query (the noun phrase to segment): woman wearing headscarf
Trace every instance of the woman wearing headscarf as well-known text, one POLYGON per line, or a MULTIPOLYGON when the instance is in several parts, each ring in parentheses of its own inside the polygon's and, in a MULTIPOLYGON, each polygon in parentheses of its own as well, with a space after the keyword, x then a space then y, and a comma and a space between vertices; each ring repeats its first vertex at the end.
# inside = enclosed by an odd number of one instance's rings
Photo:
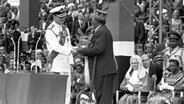
MULTIPOLYGON (((130 58, 130 66, 120 86, 120 89, 126 91, 135 92, 141 90, 141 91, 146 90, 148 90, 148 78, 149 78, 147 73, 146 72, 144 66, 143 68, 141 57, 137 55, 135 55, 130 58)), ((126 94, 119 100, 119 104, 136 104, 138 98, 136 94, 130 95, 131 94, 126 94)))

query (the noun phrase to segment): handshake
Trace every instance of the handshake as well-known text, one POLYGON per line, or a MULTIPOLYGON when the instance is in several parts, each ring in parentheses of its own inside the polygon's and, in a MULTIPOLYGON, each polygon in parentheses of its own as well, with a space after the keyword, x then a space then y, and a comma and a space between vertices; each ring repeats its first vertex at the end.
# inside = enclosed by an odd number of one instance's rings
POLYGON ((171 86, 167 84, 169 83, 164 83, 160 85, 159 88, 162 92, 163 89, 165 89, 169 90, 174 91, 174 86, 171 86))
MULTIPOLYGON (((74 47, 72 47, 71 53, 73 54, 79 54, 81 50, 85 49, 86 48, 88 47, 82 46, 80 47, 76 46, 74 47)), ((76 55, 74 55, 74 56, 75 56, 76 55)))

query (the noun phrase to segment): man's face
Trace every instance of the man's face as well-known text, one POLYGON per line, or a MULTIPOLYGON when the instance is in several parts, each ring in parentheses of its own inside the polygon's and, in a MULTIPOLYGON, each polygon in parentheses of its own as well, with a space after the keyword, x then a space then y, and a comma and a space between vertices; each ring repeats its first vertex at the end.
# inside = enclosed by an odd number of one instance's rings
POLYGON ((54 21, 59 24, 62 25, 64 23, 65 19, 65 17, 60 17, 56 15, 54 17, 54 21))
POLYGON ((6 48, 5 47, 1 47, 0 49, 0 53, 3 54, 7 53, 6 52, 6 48))
POLYGON ((152 53, 153 50, 153 46, 150 44, 146 44, 145 48, 145 52, 148 53, 152 53))
POLYGON ((10 68, 14 68, 14 60, 12 58, 10 61, 10 68))
POLYGON ((148 56, 149 55, 144 55, 140 58, 142 58, 143 65, 146 69, 147 68, 150 66, 150 60, 148 56))
POLYGON ((137 51, 137 55, 141 56, 145 53, 144 52, 142 48, 138 48, 137 51))
POLYGON ((25 66, 25 70, 31 70, 31 65, 30 64, 26 64, 25 66))
POLYGON ((95 18, 93 17, 91 22, 93 27, 95 28, 99 25, 96 24, 98 24, 95 18))
POLYGON ((169 66, 169 70, 173 73, 173 72, 177 71, 178 68, 175 62, 170 62, 169 66))
POLYGON ((175 48, 177 45, 177 40, 178 42, 177 38, 169 38, 169 41, 168 46, 172 48, 175 48))
POLYGON ((34 26, 31 26, 31 32, 34 33, 36 31, 34 26))
POLYGON ((81 13, 78 14, 78 19, 82 21, 84 18, 83 14, 81 13))

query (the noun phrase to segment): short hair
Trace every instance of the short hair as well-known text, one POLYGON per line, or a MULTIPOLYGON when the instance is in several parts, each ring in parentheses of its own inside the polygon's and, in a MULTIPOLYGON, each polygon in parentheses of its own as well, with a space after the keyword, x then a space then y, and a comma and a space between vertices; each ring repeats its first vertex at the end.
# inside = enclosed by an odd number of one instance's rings
POLYGON ((95 18, 96 21, 101 24, 104 25, 106 24, 106 21, 100 20, 95 18))
POLYGON ((172 59, 169 60, 170 63, 173 62, 178 66, 179 66, 179 64, 178 60, 172 59))

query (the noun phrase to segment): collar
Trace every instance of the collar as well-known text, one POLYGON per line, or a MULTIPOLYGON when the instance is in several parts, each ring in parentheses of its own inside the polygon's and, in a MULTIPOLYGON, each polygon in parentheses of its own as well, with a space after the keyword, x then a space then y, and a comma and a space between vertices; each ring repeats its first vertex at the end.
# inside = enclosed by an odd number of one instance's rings
POLYGON ((95 32, 99 29, 102 25, 99 25, 95 30, 95 32))
POLYGON ((146 69, 145 67, 145 71, 148 73, 149 73, 149 69, 150 67, 149 65, 146 69))
POLYGON ((176 52, 179 48, 179 46, 178 46, 174 48, 172 52, 170 52, 171 48, 169 50, 170 55, 171 54, 176 52))

